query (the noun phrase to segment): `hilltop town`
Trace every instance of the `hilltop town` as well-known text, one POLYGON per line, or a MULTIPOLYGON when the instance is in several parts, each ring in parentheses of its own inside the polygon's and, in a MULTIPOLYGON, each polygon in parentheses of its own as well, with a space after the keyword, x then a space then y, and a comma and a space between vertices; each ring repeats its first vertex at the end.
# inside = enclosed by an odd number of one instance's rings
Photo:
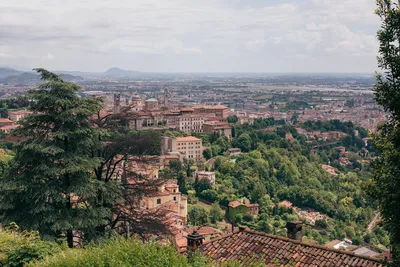
MULTIPOLYGON (((148 234, 164 242, 171 242, 181 254, 204 244, 241 232, 256 236, 264 232, 277 238, 286 237, 329 251, 346 251, 352 255, 369 258, 377 261, 386 259, 388 246, 387 233, 379 224, 379 215, 360 191, 361 183, 366 180, 370 170, 369 164, 376 155, 367 132, 373 132, 386 115, 375 103, 367 85, 364 89, 348 80, 351 87, 339 83, 327 88, 305 88, 298 84, 275 85, 274 89, 255 84, 259 78, 231 80, 215 78, 202 80, 206 84, 218 84, 214 87, 197 85, 184 77, 178 82, 167 79, 161 83, 152 79, 125 81, 118 78, 114 80, 85 80, 79 94, 81 98, 100 100, 103 108, 92 117, 96 127, 105 127, 101 122, 113 122, 112 131, 135 134, 130 138, 149 135, 151 140, 142 139, 143 152, 115 154, 108 164, 113 167, 110 178, 138 189, 142 184, 150 182, 153 189, 143 192, 139 200, 127 190, 130 208, 150 216, 166 229, 165 233, 148 234), (297 223, 290 229, 292 222, 297 223), (342 192, 336 188, 345 188, 342 192)), ((0 125, 4 149, 3 154, 12 156, 14 143, 24 142, 27 138, 15 134, 23 121, 34 113, 29 109, 35 102, 24 97, 24 91, 15 90, 12 95, 3 94, 4 107, 0 125)), ((122 222, 115 224, 117 231, 124 233, 136 230, 122 222)), ((218 258, 217 247, 205 246, 205 253, 218 258)), ((83 237, 78 234, 73 238, 79 245, 84 243, 83 237)), ((7 88, 21 85, 3 84, 7 88)))

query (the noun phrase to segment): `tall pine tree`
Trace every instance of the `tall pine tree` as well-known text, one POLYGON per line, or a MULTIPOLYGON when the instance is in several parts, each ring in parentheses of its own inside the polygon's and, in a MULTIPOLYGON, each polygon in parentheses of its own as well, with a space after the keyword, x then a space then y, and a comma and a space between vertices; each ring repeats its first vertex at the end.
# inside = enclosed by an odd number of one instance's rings
POLYGON ((374 163, 375 173, 372 186, 369 191, 370 195, 378 201, 381 213, 384 221, 388 227, 390 234, 394 266, 400 266, 400 10, 398 5, 391 0, 377 0, 378 7, 375 13, 380 16, 382 24, 378 34, 378 38, 380 43, 378 60, 379 66, 384 73, 377 75, 376 83, 374 92, 376 101, 380 104, 389 115, 388 119, 384 124, 379 127, 378 131, 374 136, 374 142, 376 149, 380 152, 380 156, 374 163))
POLYGON ((15 222, 23 229, 37 229, 41 234, 53 237, 66 236, 68 245, 72 247, 76 239, 83 236, 87 230, 106 223, 111 214, 111 210, 103 206, 90 204, 97 200, 97 189, 102 186, 101 181, 94 179, 91 171, 99 165, 100 160, 87 154, 92 144, 93 130, 89 120, 92 115, 102 107, 98 100, 80 98, 78 95, 79 87, 75 84, 63 81, 60 77, 43 69, 36 69, 44 82, 38 90, 28 92, 29 97, 34 100, 31 110, 33 114, 22 121, 21 126, 15 133, 24 138, 24 142, 17 145, 15 157, 10 164, 8 174, 2 177, 0 183, 0 218, 2 223, 15 222))

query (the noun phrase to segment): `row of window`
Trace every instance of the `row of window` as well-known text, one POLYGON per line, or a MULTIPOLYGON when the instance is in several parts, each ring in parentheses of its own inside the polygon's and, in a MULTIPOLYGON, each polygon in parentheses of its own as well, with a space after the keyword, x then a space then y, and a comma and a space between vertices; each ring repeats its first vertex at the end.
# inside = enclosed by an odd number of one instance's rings
MULTIPOLYGON (((161 198, 157 199, 157 205, 160 205, 161 203, 161 199, 159 199, 161 198)), ((173 198, 173 201, 176 201, 177 199, 177 198, 175 195, 173 198)))

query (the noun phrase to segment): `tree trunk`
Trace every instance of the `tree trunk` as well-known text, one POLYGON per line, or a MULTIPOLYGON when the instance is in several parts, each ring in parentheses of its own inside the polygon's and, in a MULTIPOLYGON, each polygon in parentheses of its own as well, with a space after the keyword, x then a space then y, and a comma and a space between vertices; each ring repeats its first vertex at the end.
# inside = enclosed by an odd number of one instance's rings
POLYGON ((73 239, 73 232, 72 230, 68 230, 67 233, 67 243, 69 248, 73 248, 74 244, 73 239))

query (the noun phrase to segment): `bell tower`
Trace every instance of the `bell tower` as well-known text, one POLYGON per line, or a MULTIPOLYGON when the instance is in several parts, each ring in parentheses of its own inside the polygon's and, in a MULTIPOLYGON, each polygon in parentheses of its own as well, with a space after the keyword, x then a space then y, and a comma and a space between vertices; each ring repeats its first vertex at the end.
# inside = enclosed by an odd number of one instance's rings
POLYGON ((169 106, 169 100, 171 96, 171 95, 167 89, 165 89, 164 94, 164 106, 167 107, 169 106))
POLYGON ((121 108, 121 95, 119 93, 115 93, 114 96, 114 103, 113 107, 114 113, 119 113, 121 108))

